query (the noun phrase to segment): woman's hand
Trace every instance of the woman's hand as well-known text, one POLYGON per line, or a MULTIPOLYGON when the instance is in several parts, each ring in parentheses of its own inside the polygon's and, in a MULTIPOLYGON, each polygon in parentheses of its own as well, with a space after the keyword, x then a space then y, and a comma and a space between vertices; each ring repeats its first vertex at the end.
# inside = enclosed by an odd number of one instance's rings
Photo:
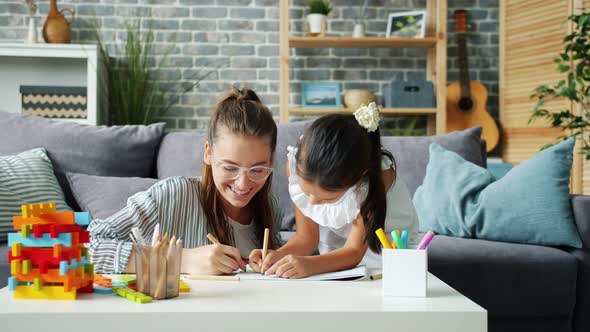
POLYGON ((265 275, 276 275, 283 278, 294 279, 299 278, 303 278, 315 274, 312 269, 313 265, 310 261, 310 256, 297 256, 289 254, 281 258, 275 263, 266 270, 265 271, 265 275))
POLYGON ((239 268, 246 270, 246 263, 243 261, 237 248, 220 244, 215 244, 206 246, 188 249, 183 249, 181 273, 213 275, 230 274, 239 268))

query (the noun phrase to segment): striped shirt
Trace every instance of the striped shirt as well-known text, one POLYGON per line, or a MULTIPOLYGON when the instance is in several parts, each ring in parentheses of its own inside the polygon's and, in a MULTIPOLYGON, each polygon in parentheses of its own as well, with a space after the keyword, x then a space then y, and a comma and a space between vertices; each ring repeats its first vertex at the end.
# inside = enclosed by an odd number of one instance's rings
MULTIPOLYGON (((184 248, 194 248, 210 244, 206 236, 208 232, 206 216, 200 202, 201 183, 199 178, 173 177, 158 182, 146 191, 137 193, 128 199, 126 207, 106 219, 94 219, 89 226, 90 236, 89 252, 91 260, 97 273, 124 273, 133 245, 130 239, 131 228, 138 227, 144 237, 148 238, 153 232, 156 224, 160 223, 160 229, 183 239, 184 248)), ((280 211, 275 199, 271 199, 274 219, 273 236, 277 240, 280 221, 280 211)), ((244 228, 250 232, 255 228, 244 228)))

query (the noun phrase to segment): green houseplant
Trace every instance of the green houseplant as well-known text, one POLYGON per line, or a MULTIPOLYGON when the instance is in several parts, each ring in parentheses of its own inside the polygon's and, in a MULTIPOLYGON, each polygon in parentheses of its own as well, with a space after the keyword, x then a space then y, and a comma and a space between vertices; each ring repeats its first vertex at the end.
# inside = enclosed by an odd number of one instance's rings
POLYGON ((552 127, 564 129, 564 134, 558 138, 564 139, 575 137, 582 143, 580 153, 584 155, 586 160, 590 160, 590 35, 590 12, 584 11, 579 14, 572 15, 567 19, 573 23, 573 31, 564 38, 565 48, 554 61, 559 72, 566 76, 555 85, 541 85, 536 88, 532 98, 537 98, 537 102, 534 108, 529 123, 537 118, 543 118, 549 120, 552 127), (582 112, 577 112, 569 108, 555 111, 547 110, 546 103, 552 100, 565 98, 580 108, 582 112))
POLYGON ((325 31, 326 18, 332 10, 331 3, 327 0, 311 0, 306 4, 309 10, 309 14, 307 16, 307 21, 309 29, 309 33, 312 35, 322 35, 325 31))
POLYGON ((193 77, 179 84, 163 84, 164 79, 161 74, 162 65, 168 57, 169 49, 158 60, 156 56, 153 31, 150 23, 146 29, 141 28, 141 20, 126 21, 126 38, 122 45, 115 43, 113 48, 109 48, 103 41, 101 34, 95 24, 94 29, 102 62, 102 74, 101 91, 106 100, 102 100, 103 114, 107 117, 107 125, 149 124, 157 121, 159 117, 163 115, 176 103, 179 96, 192 90, 203 79, 214 71, 211 70, 197 77, 193 77))

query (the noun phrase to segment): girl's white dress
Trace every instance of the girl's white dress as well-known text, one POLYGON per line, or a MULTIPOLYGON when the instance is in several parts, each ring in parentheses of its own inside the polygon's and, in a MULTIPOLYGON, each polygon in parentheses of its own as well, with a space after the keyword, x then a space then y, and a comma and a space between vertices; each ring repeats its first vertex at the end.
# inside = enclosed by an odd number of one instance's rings
MULTIPOLYGON (((320 255, 339 248, 344 245, 351 230, 352 224, 360 212, 360 206, 366 197, 368 189, 367 183, 358 184, 352 187, 337 201, 332 203, 312 205, 300 187, 296 173, 296 162, 295 157, 297 149, 289 145, 288 150, 289 172, 289 191, 291 199, 304 215, 319 224, 320 238, 318 248, 320 255)), ((400 173, 396 171, 396 180, 386 193, 387 207, 384 230, 389 237, 391 231, 397 229, 408 230, 409 235, 408 244, 417 244, 418 236, 419 221, 409 193, 400 173)), ((381 256, 368 249, 361 263, 371 268, 381 268, 381 256)), ((393 163, 385 156, 382 163, 383 170, 393 167, 393 163)))

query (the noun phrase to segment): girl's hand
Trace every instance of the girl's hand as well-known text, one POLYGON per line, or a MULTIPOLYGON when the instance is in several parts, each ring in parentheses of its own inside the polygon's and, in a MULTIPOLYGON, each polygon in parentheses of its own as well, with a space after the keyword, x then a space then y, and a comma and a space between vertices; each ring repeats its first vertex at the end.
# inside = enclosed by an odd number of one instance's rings
POLYGON ((255 249, 250 253, 249 260, 249 264, 252 269, 256 272, 260 272, 263 270, 265 271, 272 266, 275 262, 279 260, 282 256, 279 251, 272 250, 268 250, 264 261, 262 259, 262 249, 255 249))
POLYGON ((247 265, 242 259, 237 248, 220 244, 211 245, 195 248, 187 249, 183 249, 182 265, 181 269, 181 273, 213 275, 229 274, 241 267, 244 271, 247 265))
POLYGON ((289 254, 280 259, 275 263, 267 270, 265 270, 265 275, 276 275, 283 278, 293 279, 306 277, 310 275, 314 274, 312 270, 312 265, 310 261, 308 256, 297 256, 289 254))

